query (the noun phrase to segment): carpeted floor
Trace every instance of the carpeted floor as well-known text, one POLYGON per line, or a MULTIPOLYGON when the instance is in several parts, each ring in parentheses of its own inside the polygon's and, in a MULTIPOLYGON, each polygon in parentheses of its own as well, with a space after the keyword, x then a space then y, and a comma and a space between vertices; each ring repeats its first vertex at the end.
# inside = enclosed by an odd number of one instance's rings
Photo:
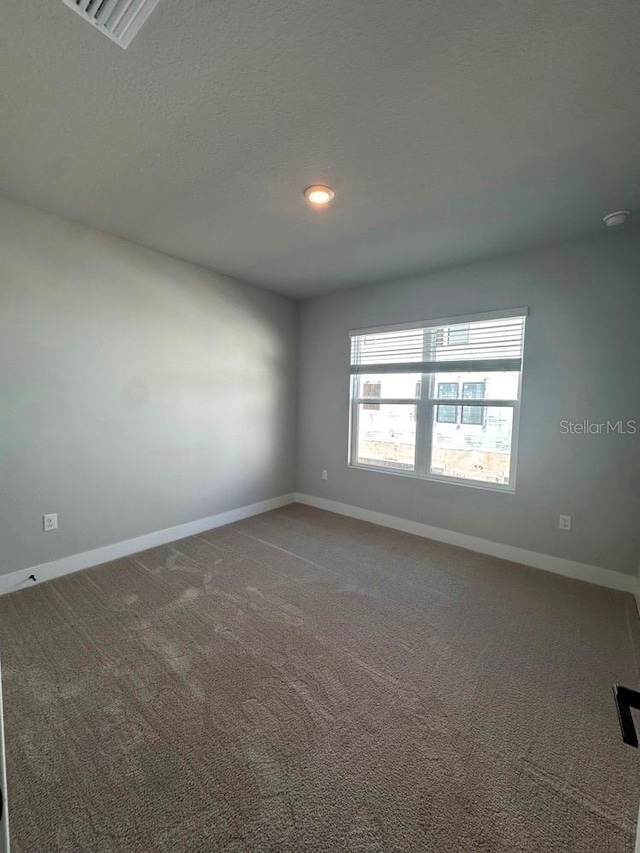
POLYGON ((621 743, 611 692, 615 680, 637 687, 640 628, 633 597, 298 505, 293 506, 0 598, 0 632, 5 664, 5 704, 13 853, 271 851, 380 851, 631 853, 640 793, 640 755, 621 743))

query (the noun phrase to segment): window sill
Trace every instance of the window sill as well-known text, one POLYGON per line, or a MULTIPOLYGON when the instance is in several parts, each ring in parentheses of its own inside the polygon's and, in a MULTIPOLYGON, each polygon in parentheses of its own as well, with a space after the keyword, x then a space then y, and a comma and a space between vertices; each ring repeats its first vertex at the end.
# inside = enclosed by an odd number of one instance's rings
POLYGON ((347 467, 360 471, 364 471, 387 474, 419 480, 441 483, 452 485, 461 486, 472 489, 487 491, 510 495, 515 495, 515 485, 505 485, 488 483, 438 475, 422 475, 411 471, 368 465, 362 465, 355 463, 349 463, 347 467))

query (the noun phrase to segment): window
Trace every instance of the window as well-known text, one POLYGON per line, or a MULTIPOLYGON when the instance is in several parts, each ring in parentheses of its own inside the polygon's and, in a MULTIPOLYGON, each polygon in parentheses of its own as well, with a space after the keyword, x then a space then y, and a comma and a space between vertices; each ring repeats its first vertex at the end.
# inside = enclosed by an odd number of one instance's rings
MULTIPOLYGON (((436 418, 439 423, 457 423, 457 407, 449 405, 438 405, 436 411, 436 418)), ((437 395, 438 399, 446 398, 459 399, 459 384, 456 382, 446 382, 444 383, 438 383, 437 395)))
MULTIPOLYGON (((461 420, 463 424, 484 425, 486 413, 484 407, 474 406, 462 406, 461 420)), ((485 395, 485 387, 486 381, 480 382, 463 382, 462 399, 483 399, 485 395)))
POLYGON ((513 311, 461 319, 351 332, 351 378, 350 465, 357 467, 391 471, 430 479, 469 483, 512 492, 515 487, 515 465, 526 308, 513 311))
MULTIPOLYGON (((381 393, 381 382, 365 382, 363 385, 363 397, 370 397, 379 398, 381 393)), ((377 411, 381 408, 378 403, 363 403, 363 409, 377 411)))
POLYGON ((463 391, 462 395, 463 399, 484 399, 485 393, 485 380, 480 382, 463 382, 463 391))

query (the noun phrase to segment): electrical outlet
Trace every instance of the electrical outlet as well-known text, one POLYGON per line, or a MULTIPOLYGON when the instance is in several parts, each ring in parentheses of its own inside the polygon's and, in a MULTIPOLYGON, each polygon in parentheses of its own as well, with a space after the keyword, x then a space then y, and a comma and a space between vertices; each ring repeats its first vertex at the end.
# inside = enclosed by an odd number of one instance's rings
POLYGON ((323 469, 322 472, 322 480, 328 481, 328 471, 325 469, 323 469))
POLYGON ((558 524, 560 530, 569 531, 571 530, 571 516, 567 515, 560 515, 559 518, 559 526, 558 524))
POLYGON ((58 517, 57 513, 53 513, 49 514, 45 514, 43 517, 43 531, 46 532, 58 529, 58 517))

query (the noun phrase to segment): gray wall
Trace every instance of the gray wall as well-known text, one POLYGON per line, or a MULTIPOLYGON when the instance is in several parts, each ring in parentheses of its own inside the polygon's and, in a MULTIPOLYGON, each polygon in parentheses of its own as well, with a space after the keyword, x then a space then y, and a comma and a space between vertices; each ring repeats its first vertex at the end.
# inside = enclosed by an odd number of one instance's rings
MULTIPOLYGON (((640 436, 561 436, 560 419, 602 421, 640 417, 640 335, 640 236, 615 232, 593 240, 459 268, 417 279, 355 289, 301 304, 298 469, 299 491, 534 550, 635 574, 639 565, 640 436), (348 383, 348 332, 350 328, 485 311, 529 305, 516 495, 512 495, 347 468, 348 383), (557 530, 558 513, 574 516, 570 534, 557 530), (321 481, 321 468, 329 469, 329 481, 321 481)), ((287 300, 25 207, 0 199, 0 574, 6 573, 283 494, 294 489, 297 306, 287 300), (40 531, 44 512, 59 512, 60 530, 46 535, 40 531)))
POLYGON ((291 492, 294 484, 295 447, 297 308, 291 301, 25 207, 0 200, 0 574, 291 492), (42 513, 59 512, 60 530, 42 534, 42 513))
POLYGON ((458 268, 419 278, 352 290, 310 300, 301 308, 300 357, 298 491, 496 541, 635 575, 639 556, 640 502, 639 454, 640 442, 640 236, 629 233, 606 233, 600 238, 458 268), (348 329, 519 307, 530 307, 526 335, 516 495, 348 468, 348 329), (562 419, 602 421, 638 418, 638 436, 562 436, 559 424, 562 419), (573 516, 573 531, 564 532, 557 529, 559 513, 573 516), (320 480, 323 467, 330 473, 328 482, 320 480))

